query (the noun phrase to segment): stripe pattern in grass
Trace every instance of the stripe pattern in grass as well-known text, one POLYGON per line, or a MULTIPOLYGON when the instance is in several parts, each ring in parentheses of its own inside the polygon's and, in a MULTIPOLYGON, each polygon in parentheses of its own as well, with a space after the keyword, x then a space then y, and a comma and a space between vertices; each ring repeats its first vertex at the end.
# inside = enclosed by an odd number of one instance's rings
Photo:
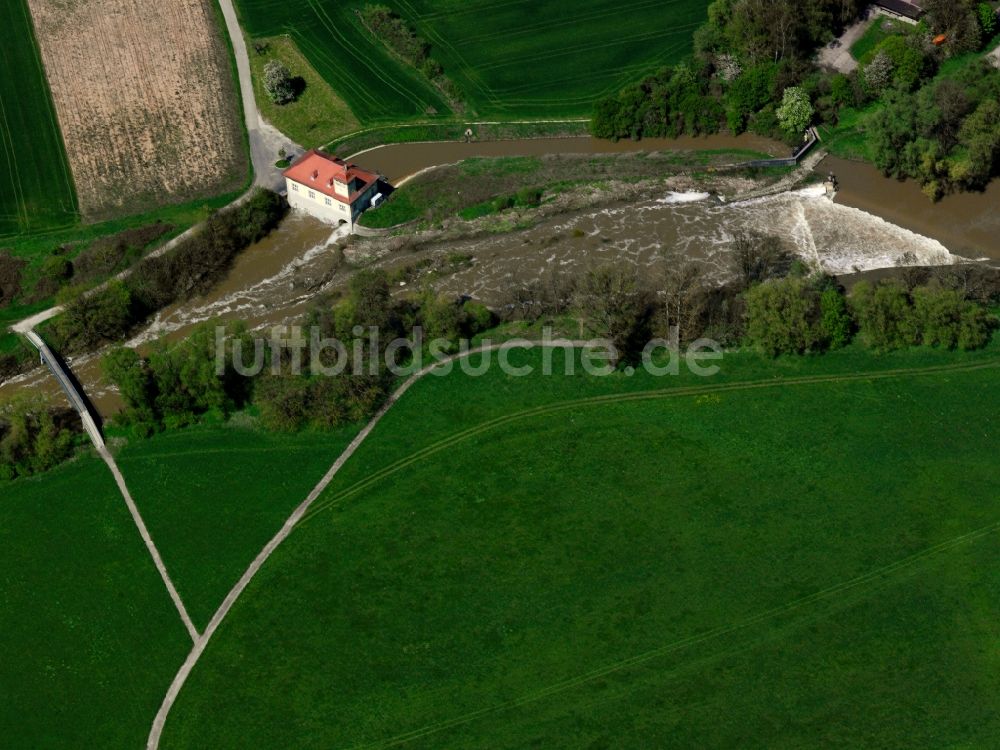
POLYGON ((0 94, 0 238, 70 225, 77 218, 77 199, 56 116, 36 41, 30 14, 25 0, 10 0, 0 5, 0 94))
MULTIPOLYGON (((593 0, 386 0, 431 46, 431 55, 462 90, 471 115, 482 117, 576 117, 589 115, 595 99, 663 66, 678 61, 690 52, 692 33, 705 19, 709 0, 634 0, 627 3, 593 0)), ((246 31, 255 38, 284 33, 291 35, 312 64, 366 125, 425 115, 432 110, 445 115, 449 110, 439 94, 416 72, 392 57, 362 26, 356 13, 367 1, 294 0, 280 4, 264 0, 237 0, 246 31)))

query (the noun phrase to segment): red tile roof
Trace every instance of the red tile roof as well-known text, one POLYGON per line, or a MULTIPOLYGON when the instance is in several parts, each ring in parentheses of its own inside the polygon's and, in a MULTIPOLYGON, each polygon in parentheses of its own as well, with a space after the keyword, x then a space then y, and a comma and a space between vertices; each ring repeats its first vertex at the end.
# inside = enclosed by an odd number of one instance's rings
POLYGON ((354 203, 369 186, 378 180, 378 175, 367 171, 336 157, 313 149, 307 152, 283 172, 284 176, 311 189, 324 194, 341 202, 350 204, 354 203), (341 182, 353 187, 348 198, 336 193, 334 187, 334 182, 341 182))

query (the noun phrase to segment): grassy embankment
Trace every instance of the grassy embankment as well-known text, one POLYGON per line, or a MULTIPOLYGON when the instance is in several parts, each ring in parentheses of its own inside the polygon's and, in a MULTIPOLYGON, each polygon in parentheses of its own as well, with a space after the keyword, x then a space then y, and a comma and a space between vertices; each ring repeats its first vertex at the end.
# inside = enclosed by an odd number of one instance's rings
MULTIPOLYGON (((923 350, 877 358, 855 348, 822 357, 768 360, 749 354, 731 355, 716 378, 589 377, 509 378, 494 368, 485 377, 426 378, 388 415, 250 587, 189 680, 168 722, 163 748, 208 745, 379 744, 411 738, 415 747, 588 746, 611 738, 626 745, 771 746, 981 744, 999 730, 995 650, 1000 609, 994 597, 1000 551, 994 464, 999 408, 995 345, 986 352, 965 355, 923 350), (586 403, 582 399, 682 386, 713 387, 762 379, 771 387, 586 403), (894 368, 988 361, 991 369, 891 375, 894 368), (779 377, 826 376, 826 382, 778 385, 779 377)), ((538 352, 513 358, 538 365, 538 352)))
POLYGON ((541 121, 473 124, 463 122, 441 123, 406 123, 369 128, 333 140, 324 147, 327 151, 348 157, 382 145, 434 141, 463 141, 467 129, 472 130, 475 141, 493 141, 553 137, 580 137, 589 135, 588 120, 575 119, 562 121, 545 122, 541 121))
POLYGON ((468 220, 499 213, 509 208, 536 206, 539 195, 542 201, 551 200, 556 194, 581 185, 605 188, 612 180, 625 181, 665 178, 683 172, 696 174, 717 165, 769 158, 767 154, 746 150, 705 150, 701 151, 663 151, 651 153, 642 152, 611 155, 564 155, 549 157, 472 158, 453 166, 445 166, 417 177, 394 192, 383 205, 364 214, 360 224, 374 228, 386 228, 417 220, 420 227, 430 226, 455 216, 468 220), (461 192, 452 189, 457 183, 462 186, 461 192))

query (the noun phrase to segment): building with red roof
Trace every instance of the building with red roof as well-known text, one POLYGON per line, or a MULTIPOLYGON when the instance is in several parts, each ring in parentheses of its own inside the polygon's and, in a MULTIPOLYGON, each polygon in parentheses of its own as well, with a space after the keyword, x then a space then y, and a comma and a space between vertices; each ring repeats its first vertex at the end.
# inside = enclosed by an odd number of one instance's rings
POLYGON ((360 214, 370 206, 372 198, 376 194, 379 176, 334 156, 313 149, 307 152, 283 172, 286 183, 288 201, 292 208, 302 210, 326 222, 336 224, 348 224, 352 230, 360 214))

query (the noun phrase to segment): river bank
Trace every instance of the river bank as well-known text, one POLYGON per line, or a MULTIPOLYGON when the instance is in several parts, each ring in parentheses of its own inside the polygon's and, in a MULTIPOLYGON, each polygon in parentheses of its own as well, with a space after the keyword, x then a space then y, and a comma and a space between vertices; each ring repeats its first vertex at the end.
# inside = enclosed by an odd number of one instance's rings
POLYGON ((823 173, 833 172, 839 181, 836 203, 866 211, 901 227, 938 241, 954 253, 970 259, 987 259, 1000 263, 1000 180, 994 180, 984 192, 948 195, 935 204, 930 201, 915 181, 901 181, 886 177, 870 164, 829 156, 816 168, 823 173))
MULTIPOLYGON (((125 343, 142 347, 160 336, 182 338, 197 324, 209 319, 243 320, 256 329, 298 322, 316 296, 337 291, 359 264, 386 266, 399 279, 401 291, 428 282, 442 293, 472 296, 497 305, 514 285, 532 283, 552 273, 574 273, 592 263, 630 263, 649 275, 665 263, 682 258, 702 263, 710 277, 723 281, 730 265, 725 253, 734 231, 746 229, 779 235, 813 266, 843 276, 897 265, 907 252, 915 264, 943 265, 957 260, 934 234, 987 241, 997 211, 990 211, 989 196, 947 202, 961 207, 955 222, 922 218, 931 206, 925 197, 894 201, 887 187, 898 185, 864 166, 827 159, 816 171, 837 173, 843 190, 834 203, 819 189, 799 189, 745 201, 721 202, 690 176, 624 185, 618 194, 568 192, 556 198, 563 203, 540 208, 522 225, 498 233, 467 226, 457 232, 432 232, 400 238, 365 240, 350 238, 305 216, 291 216, 272 235, 241 253, 225 280, 202 297, 163 310, 154 320, 125 343), (873 214, 866 207, 883 209, 895 222, 873 214)), ((427 169, 445 160, 494 156, 610 155, 662 149, 676 151, 698 146, 703 150, 735 149, 782 155, 788 150, 781 144, 751 136, 612 143, 588 138, 533 139, 519 142, 399 144, 368 151, 384 174, 397 176, 427 169)), ((102 382, 98 354, 78 356, 72 368, 105 417, 119 409, 119 397, 102 382)), ((61 398, 44 371, 35 371, 0 384, 0 400, 22 389, 40 390, 61 398)), ((730 198, 754 187, 744 177, 740 186, 713 183, 713 189, 730 198)), ((711 179, 735 179, 714 174, 711 179)))

